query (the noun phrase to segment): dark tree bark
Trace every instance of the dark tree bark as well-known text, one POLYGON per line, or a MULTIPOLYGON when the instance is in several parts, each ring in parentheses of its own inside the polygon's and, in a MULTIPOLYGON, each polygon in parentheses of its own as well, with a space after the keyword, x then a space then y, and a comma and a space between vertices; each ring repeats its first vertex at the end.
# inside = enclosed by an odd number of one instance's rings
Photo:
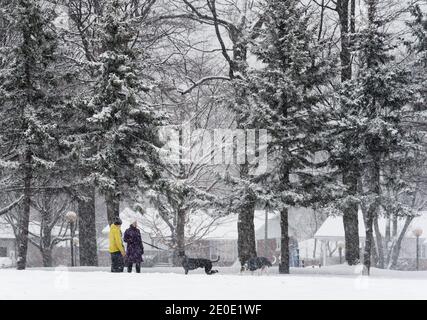
MULTIPOLYGON (((344 211, 343 216, 343 221, 345 237, 345 259, 349 265, 354 265, 358 264, 360 260, 359 243, 359 238, 358 207, 358 203, 348 203, 344 211)), ((357 187, 358 179, 353 170, 352 170, 344 174, 343 180, 344 184, 348 186, 348 193, 351 195, 357 195, 357 187)))
MULTIPOLYGON (((175 247, 173 261, 174 266, 179 266, 181 263, 180 254, 185 254, 185 233, 186 215, 186 211, 182 207, 180 203, 178 203, 176 211, 176 215, 174 218, 174 239, 173 237, 175 247)), ((182 127, 179 131, 179 177, 185 180, 185 170, 183 158, 184 134, 182 127)), ((184 119, 183 115, 181 115, 181 119, 184 119)))
MULTIPOLYGON (((279 269, 279 273, 284 274, 289 274, 289 237, 288 214, 288 207, 283 207, 280 212, 280 218, 281 240, 281 251, 279 269)), ((290 174, 289 165, 284 161, 281 165, 280 179, 281 189, 283 192, 289 188, 290 180, 290 174)), ((283 115, 286 116, 288 111, 286 107, 287 106, 283 106, 283 115)), ((283 144, 283 152, 285 158, 286 156, 287 146, 283 144)))
MULTIPOLYGON (((368 167, 368 182, 369 194, 373 196, 374 198, 367 211, 366 222, 366 235, 364 257, 364 264, 366 272, 369 276, 371 264, 371 259, 373 244, 373 235, 374 221, 378 216, 380 189, 380 156, 378 151, 374 150, 372 152, 372 161, 368 167)), ((373 141, 369 144, 372 146, 377 146, 379 141, 373 141)))
POLYGON ((78 214, 79 218, 78 222, 79 232, 79 258, 81 266, 98 266, 97 244, 96 229, 95 206, 95 188, 90 186, 83 188, 85 199, 78 199, 78 214))
MULTIPOLYGON (((44 211, 43 209, 41 212, 42 217, 42 222, 41 245, 40 250, 42 255, 43 265, 45 267, 53 267, 52 249, 51 245, 52 239, 52 212, 49 210, 44 211)), ((45 208, 48 209, 50 208, 45 208)))
MULTIPOLYGON (((358 223, 358 204, 355 202, 349 202, 344 210, 343 215, 343 220, 345 235, 345 257, 348 264, 353 265, 359 263, 360 257, 359 246, 358 223)), ((352 68, 349 31, 349 0, 339 0, 337 3, 337 10, 339 18, 340 28, 340 33, 341 49, 340 53, 341 71, 341 81, 344 82, 351 80, 352 76, 352 68)), ((347 188, 348 196, 357 196, 357 186, 359 174, 357 164, 357 160, 353 159, 349 159, 347 162, 340 165, 340 169, 343 174, 343 183, 347 188)), ((355 28, 353 19, 350 26, 352 30, 355 28)), ((352 0, 352 12, 354 4, 352 0)))
POLYGON ((339 16, 340 28, 341 32, 340 33, 341 49, 340 53, 341 69, 341 81, 344 82, 351 79, 352 75, 351 53, 350 50, 349 25, 349 0, 339 0, 337 3, 337 11, 339 16))
POLYGON ((392 237, 396 237, 397 235, 397 226, 398 218, 396 214, 393 215, 392 226, 392 237))
POLYGON ((174 254, 174 259, 173 264, 176 266, 180 266, 180 262, 179 255, 181 253, 185 253, 185 226, 186 214, 185 210, 181 209, 178 209, 177 213, 176 222, 176 246, 174 254))
POLYGON ((120 197, 116 190, 110 190, 105 193, 105 198, 107 210, 107 218, 110 226, 113 222, 115 217, 119 217, 120 211, 120 197))
MULTIPOLYGON (((244 194, 239 212, 238 225, 238 253, 240 262, 242 266, 250 257, 257 257, 254 221, 254 215, 256 203, 256 197, 253 195, 251 190, 244 190, 244 194)), ((230 77, 234 76, 233 71, 237 71, 246 75, 247 43, 240 41, 243 36, 236 31, 230 32, 230 36, 233 42, 233 62, 230 69, 230 77)), ((247 102, 245 89, 236 87, 237 101, 240 105, 244 105, 247 102)), ((241 179, 249 180, 249 164, 247 163, 240 165, 240 175, 241 179)), ((238 118, 238 127, 241 129, 247 129, 241 125, 242 121, 238 118)))
POLYGON ((371 257, 373 238, 373 215, 374 213, 372 209, 368 209, 368 210, 366 222, 366 238, 365 242, 364 259, 363 264, 364 262, 365 269, 364 273, 368 274, 369 276, 371 264, 371 257))
POLYGON ((280 217, 281 237, 281 255, 279 267, 279 273, 284 274, 289 274, 289 245, 288 222, 288 210, 287 208, 283 208, 280 213, 280 217))
POLYGON ((44 267, 52 267, 53 265, 52 249, 49 247, 41 250, 41 252, 43 264, 44 267))
POLYGON ((238 222, 238 250, 239 260, 242 266, 249 258, 257 256, 256 249, 256 244, 254 222, 254 206, 248 200, 246 208, 242 209, 239 213, 238 222))
POLYGON ((20 215, 18 223, 18 244, 17 267, 18 270, 23 270, 26 268, 27 258, 28 244, 29 222, 30 216, 31 194, 32 172, 32 154, 30 149, 28 148, 25 153, 24 166, 24 196, 21 215, 20 215))

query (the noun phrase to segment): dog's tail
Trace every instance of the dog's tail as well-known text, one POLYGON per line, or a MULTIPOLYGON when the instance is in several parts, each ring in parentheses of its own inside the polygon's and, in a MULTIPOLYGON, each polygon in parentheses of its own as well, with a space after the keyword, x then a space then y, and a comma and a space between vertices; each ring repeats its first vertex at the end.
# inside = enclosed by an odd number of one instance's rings
POLYGON ((217 262, 220 260, 220 256, 217 256, 219 257, 215 260, 211 260, 211 262, 214 262, 212 263, 217 262))

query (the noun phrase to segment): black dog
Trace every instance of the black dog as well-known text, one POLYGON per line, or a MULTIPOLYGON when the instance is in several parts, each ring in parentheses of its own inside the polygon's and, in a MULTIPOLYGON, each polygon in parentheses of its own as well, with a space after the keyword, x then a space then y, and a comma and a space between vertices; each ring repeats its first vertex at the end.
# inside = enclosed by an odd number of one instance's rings
POLYGON ((187 275, 189 270, 193 270, 199 268, 204 268, 207 275, 213 274, 218 272, 218 270, 212 270, 212 263, 217 262, 218 262, 220 258, 218 255, 218 259, 214 261, 208 260, 210 259, 189 258, 183 253, 180 253, 180 257, 182 258, 182 265, 185 271, 185 275, 186 273, 187 275))
POLYGON ((246 270, 250 270, 252 272, 256 270, 261 269, 263 272, 266 267, 272 267, 272 264, 267 258, 263 257, 252 257, 247 260, 243 266, 242 265, 241 272, 242 272, 246 270))

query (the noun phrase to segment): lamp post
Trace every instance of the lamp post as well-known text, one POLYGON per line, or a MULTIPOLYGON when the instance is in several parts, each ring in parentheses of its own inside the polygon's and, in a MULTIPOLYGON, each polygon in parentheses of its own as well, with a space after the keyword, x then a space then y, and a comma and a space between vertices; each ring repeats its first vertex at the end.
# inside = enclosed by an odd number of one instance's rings
POLYGON ((265 212, 265 230, 264 237, 264 256, 268 257, 269 253, 267 253, 268 249, 268 217, 269 209, 270 208, 266 207, 265 212))
MULTIPOLYGON (((78 265, 77 264, 77 258, 79 255, 79 238, 74 236, 72 240, 73 240, 74 247, 73 248, 73 256, 74 266, 78 265)), ((76 230, 76 227, 75 228, 76 230)))
POLYGON ((66 213, 65 217, 70 226, 71 240, 70 239, 71 255, 71 266, 73 267, 75 266, 74 257, 74 248, 75 228, 75 224, 77 220, 77 215, 75 212, 71 211, 70 211, 66 213))
POLYGON ((423 231, 421 228, 417 228, 413 230, 413 233, 416 237, 416 269, 418 272, 419 268, 419 237, 422 235, 423 231))

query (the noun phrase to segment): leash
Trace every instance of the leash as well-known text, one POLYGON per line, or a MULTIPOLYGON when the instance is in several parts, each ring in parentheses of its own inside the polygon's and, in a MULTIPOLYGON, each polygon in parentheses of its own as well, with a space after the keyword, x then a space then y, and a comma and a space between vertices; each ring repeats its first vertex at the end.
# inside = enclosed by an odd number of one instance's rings
MULTIPOLYGON (((160 248, 156 246, 144 241, 141 239, 142 243, 143 243, 159 250, 165 251, 169 251, 166 249, 160 248)), ((143 230, 142 230, 138 225, 138 229, 143 232, 145 231, 143 230)))
POLYGON ((143 243, 148 245, 159 250, 165 251, 169 251, 166 249, 160 248, 156 246, 146 242, 142 240, 141 240, 143 243))
MULTIPOLYGON (((143 243, 150 246, 151 247, 155 248, 162 251, 169 251, 172 249, 168 249, 160 248, 156 246, 144 241, 141 238, 142 243, 143 243)), ((216 248, 214 249, 218 252, 223 252, 223 250, 220 250, 216 248)), ((142 230, 139 226, 137 227, 140 231, 144 232, 144 230, 142 230)), ((211 248, 208 246, 202 246, 204 247, 200 247, 203 248, 211 248)))

